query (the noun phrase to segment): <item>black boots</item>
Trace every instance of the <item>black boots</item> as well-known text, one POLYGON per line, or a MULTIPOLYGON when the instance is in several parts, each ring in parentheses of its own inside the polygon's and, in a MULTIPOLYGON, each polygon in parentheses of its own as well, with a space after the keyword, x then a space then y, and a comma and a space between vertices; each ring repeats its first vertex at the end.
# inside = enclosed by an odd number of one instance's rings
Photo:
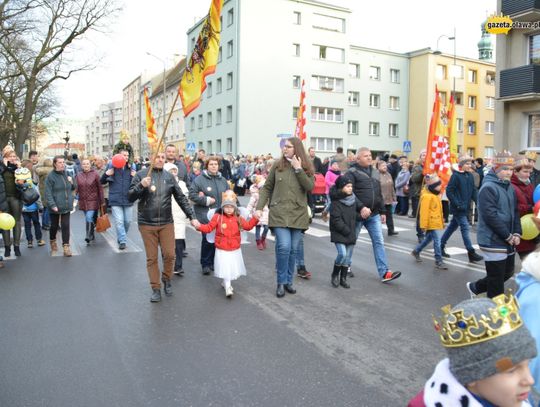
POLYGON ((479 262, 483 260, 483 257, 479 255, 474 251, 476 250, 470 250, 472 251, 468 251, 468 256, 469 262, 473 263, 475 262, 479 262))
POLYGON ((161 290, 159 289, 153 289, 152 295, 150 301, 153 302, 160 302, 161 300, 161 290))
POLYGON ((350 286, 347 282, 347 276, 348 266, 341 266, 340 281, 339 285, 340 285, 344 288, 350 288, 350 286))
POLYGON ((89 244, 91 239, 90 238, 90 222, 86 222, 86 235, 85 240, 87 244, 89 244))
POLYGON ((276 291, 276 295, 279 299, 280 298, 284 297, 285 293, 284 289, 284 285, 282 284, 278 284, 277 287, 276 291))
POLYGON ((14 246, 14 252, 15 256, 19 257, 20 255, 21 257, 20 247, 15 245, 14 246))
POLYGON ((11 246, 5 246, 4 258, 5 257, 10 257, 11 255, 11 246))
POLYGON ((331 277, 331 283, 333 287, 338 288, 339 286, 339 277, 341 269, 341 266, 339 265, 334 264, 334 266, 331 277))
POLYGON ((172 287, 170 280, 164 280, 166 279, 162 280, 164 287, 164 292, 166 296, 170 296, 173 294, 172 287))
POLYGON ((292 284, 285 284, 284 287, 285 291, 290 294, 294 294, 296 293, 296 289, 294 288, 292 284))
POLYGON ((95 224, 94 222, 90 222, 90 234, 89 232, 90 241, 94 241, 95 239, 95 224))

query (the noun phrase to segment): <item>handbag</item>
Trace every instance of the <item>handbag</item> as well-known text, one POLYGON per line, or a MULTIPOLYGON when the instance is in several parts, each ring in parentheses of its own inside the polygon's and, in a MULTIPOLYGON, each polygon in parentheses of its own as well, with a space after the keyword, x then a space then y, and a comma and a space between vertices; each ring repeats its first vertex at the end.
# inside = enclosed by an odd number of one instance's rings
POLYGON ((100 207, 100 216, 97 217, 95 231, 99 233, 105 232, 107 229, 111 227, 111 224, 107 213, 106 212, 103 207, 100 207))

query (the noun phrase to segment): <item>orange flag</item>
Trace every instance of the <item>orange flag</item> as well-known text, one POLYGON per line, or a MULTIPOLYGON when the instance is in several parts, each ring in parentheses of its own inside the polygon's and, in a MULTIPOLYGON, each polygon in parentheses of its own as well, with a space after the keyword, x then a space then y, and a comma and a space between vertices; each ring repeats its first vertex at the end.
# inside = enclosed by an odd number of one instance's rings
POLYGON ((295 137, 300 138, 303 142, 307 136, 305 128, 306 124, 305 111, 306 111, 305 98, 304 80, 302 80, 300 99, 300 103, 297 115, 297 120, 295 132, 295 137))
POLYGON ((151 149, 155 146, 158 140, 157 133, 155 129, 155 121, 152 112, 148 96, 147 88, 144 88, 144 99, 146 110, 146 120, 147 136, 149 145, 151 149))
POLYGON ((436 94, 427 142, 427 150, 426 159, 423 171, 424 175, 436 173, 441 180, 443 189, 447 185, 451 175, 451 165, 450 150, 448 136, 448 115, 444 107, 441 102, 438 90, 436 87, 436 94))
POLYGON ((220 18, 223 0, 212 0, 209 13, 202 25, 198 38, 189 60, 186 65, 184 73, 180 83, 179 92, 185 117, 199 106, 202 95, 207 86, 205 79, 208 75, 215 73, 219 52, 221 24, 220 18))
POLYGON ((452 164, 457 163, 458 159, 457 148, 457 127, 456 113, 455 102, 453 93, 450 98, 448 109, 448 135, 450 154, 452 164))

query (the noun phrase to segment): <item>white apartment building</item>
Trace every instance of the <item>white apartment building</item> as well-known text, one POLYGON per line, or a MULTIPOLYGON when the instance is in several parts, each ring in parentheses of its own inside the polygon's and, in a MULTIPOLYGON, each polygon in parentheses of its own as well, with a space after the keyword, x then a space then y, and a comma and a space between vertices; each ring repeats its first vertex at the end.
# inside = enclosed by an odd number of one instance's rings
POLYGON ((102 104, 91 119, 86 123, 86 152, 88 156, 93 155, 111 156, 114 146, 119 140, 123 122, 122 113, 122 101, 117 101, 106 104, 102 104))
MULTIPOLYGON (((207 86, 201 105, 186 118, 186 140, 209 152, 258 153, 278 153, 280 136, 294 133, 301 84, 304 79, 307 98, 307 146, 314 146, 320 156, 331 155, 339 145, 346 150, 355 150, 361 146, 368 146, 374 151, 386 151, 399 150, 406 139, 408 95, 408 58, 404 55, 369 49, 351 45, 348 33, 350 9, 311 0, 273 0, 262 11, 259 2, 241 0, 227 0, 223 5, 220 56, 216 72, 207 78, 207 86)), ((188 31, 188 47, 190 54, 201 26, 202 20, 188 31)))
POLYGON ((142 89, 141 86, 141 76, 139 75, 123 89, 123 98, 122 102, 123 106, 123 114, 122 118, 123 120, 122 129, 128 132, 134 152, 135 157, 139 157, 142 149, 141 142, 141 134, 140 130, 141 122, 141 113, 140 104, 143 103, 141 96, 142 89))

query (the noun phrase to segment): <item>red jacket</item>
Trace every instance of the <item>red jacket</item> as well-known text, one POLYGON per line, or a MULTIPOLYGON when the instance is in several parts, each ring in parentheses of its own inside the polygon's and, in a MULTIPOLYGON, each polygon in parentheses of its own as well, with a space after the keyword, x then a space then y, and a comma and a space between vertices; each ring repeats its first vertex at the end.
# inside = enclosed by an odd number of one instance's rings
POLYGON ((247 231, 250 230, 258 224, 258 219, 254 217, 247 221, 242 217, 217 213, 216 212, 208 224, 204 224, 200 226, 199 230, 204 233, 209 233, 216 229, 215 240, 215 246, 219 249, 229 251, 240 249, 241 239, 239 223, 240 222, 242 229, 247 231))
MULTIPOLYGON (((517 205, 520 217, 533 212, 534 203, 533 199, 534 185, 531 183, 527 185, 520 181, 516 174, 513 174, 511 180, 512 185, 514 189, 517 200, 517 205)), ((522 240, 516 249, 518 253, 534 251, 536 247, 536 240, 522 240)))
POLYGON ((82 172, 76 175, 77 192, 79 196, 79 209, 84 211, 91 210, 98 210, 103 201, 103 190, 100 181, 99 173, 92 169, 88 172, 82 172))

